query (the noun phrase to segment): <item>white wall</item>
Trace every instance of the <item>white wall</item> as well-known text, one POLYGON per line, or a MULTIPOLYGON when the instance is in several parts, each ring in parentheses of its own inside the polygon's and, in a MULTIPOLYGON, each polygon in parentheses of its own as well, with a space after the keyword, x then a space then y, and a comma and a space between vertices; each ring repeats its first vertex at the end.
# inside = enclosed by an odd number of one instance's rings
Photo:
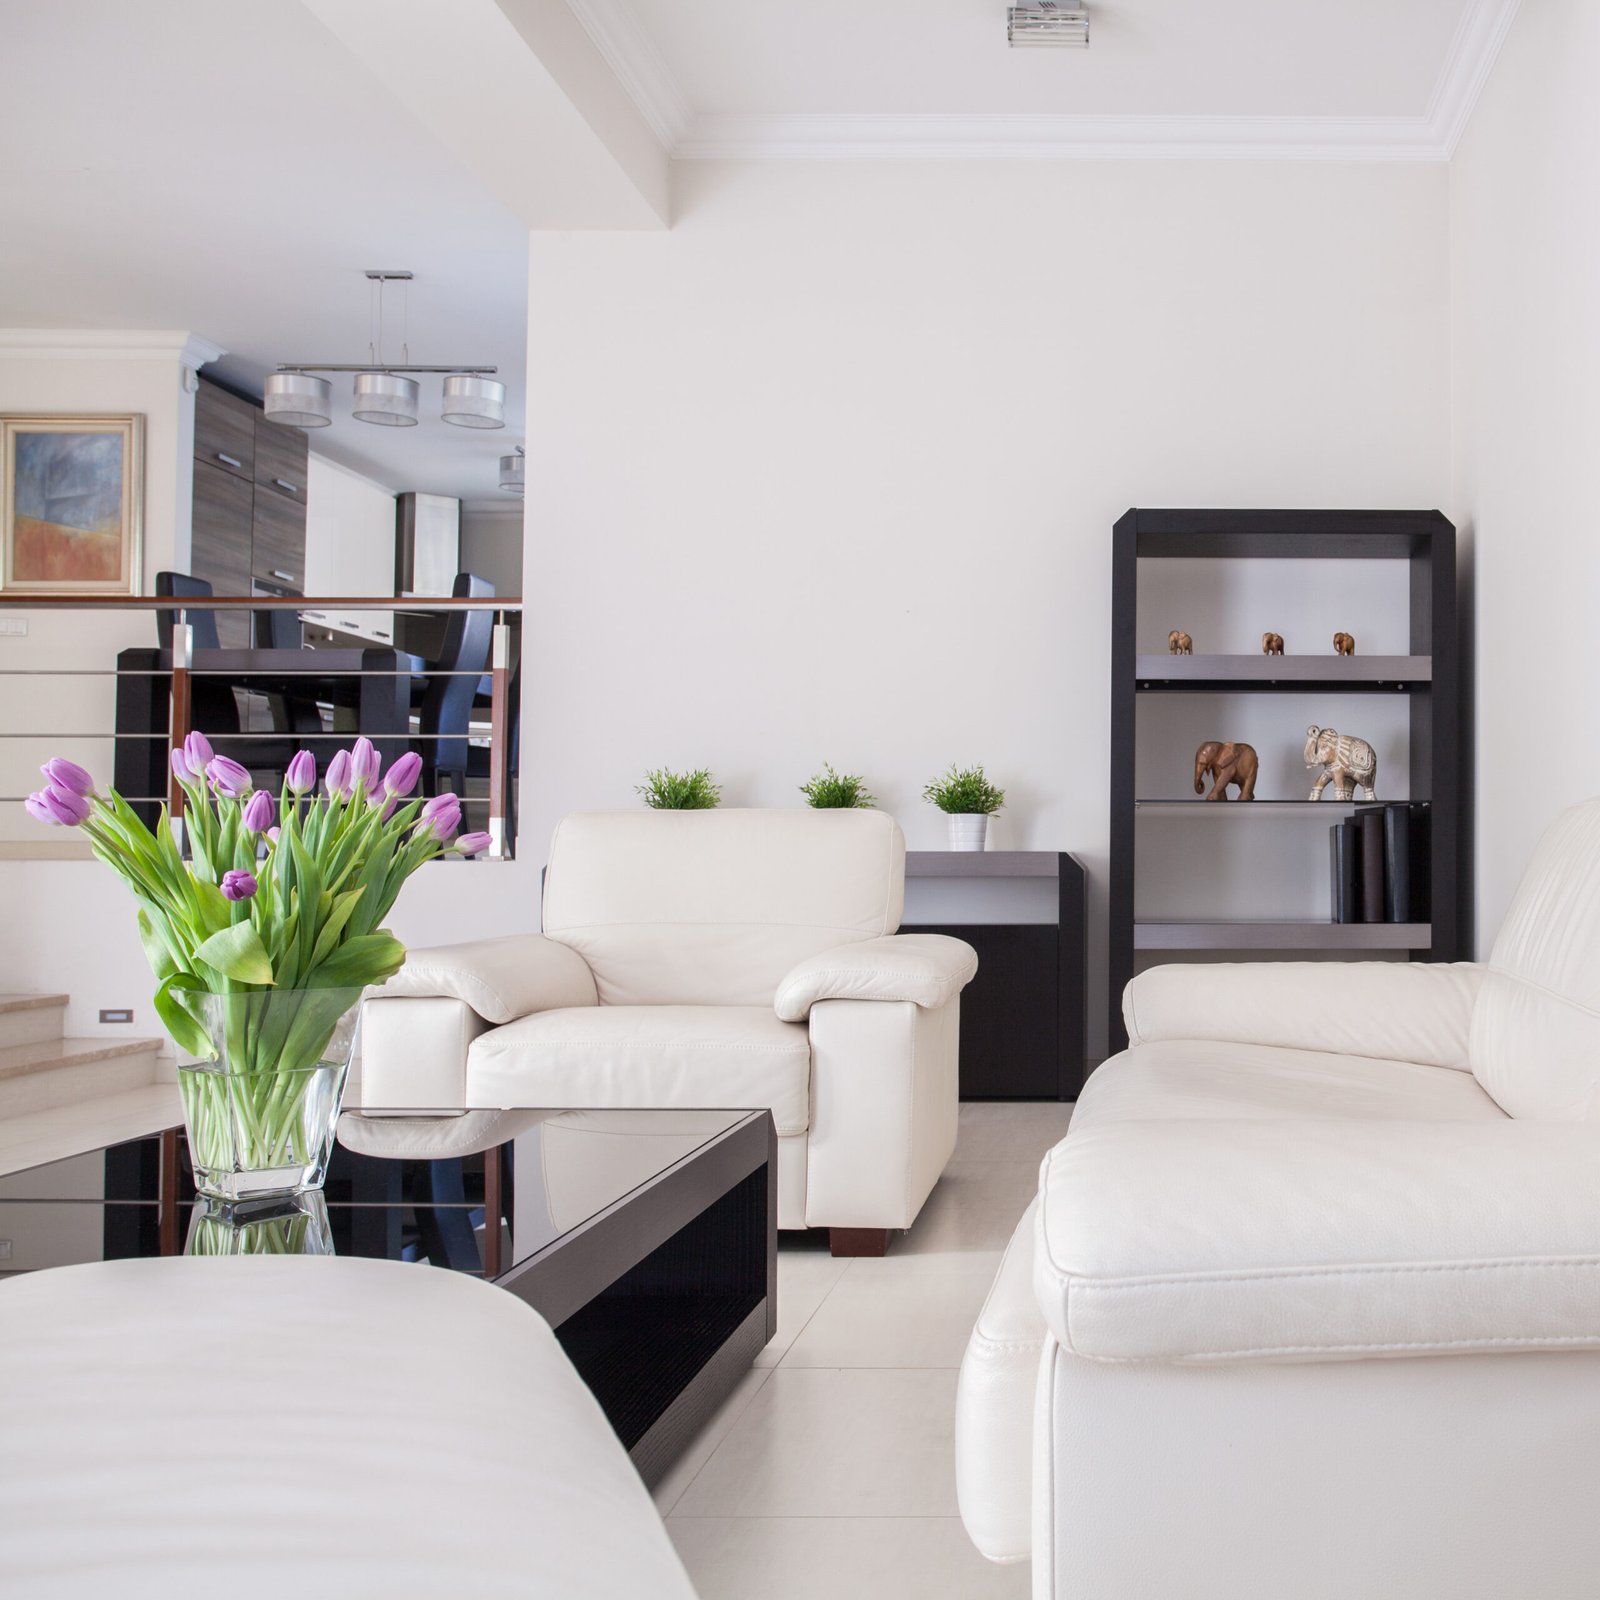
POLYGON ((1600 297, 1595 288, 1600 249, 1600 98, 1594 90, 1594 65, 1600 61, 1600 10, 1587 0, 1542 0, 1521 8, 1451 168, 1454 392, 1454 509, 1475 553, 1476 717, 1475 764, 1478 946, 1486 953, 1538 834, 1561 806, 1600 792, 1600 715, 1595 692, 1595 621, 1600 602, 1600 534, 1596 527, 1593 463, 1600 438, 1600 297))
MULTIPOLYGON (((531 626, 524 832, 535 842, 571 807, 628 805, 645 767, 711 765, 732 804, 782 805, 823 761, 863 773, 916 847, 942 844, 942 820, 919 799, 924 781, 952 760, 981 762, 1010 795, 996 844, 1076 851, 1092 873, 1091 929, 1103 929, 1106 876, 1110 525, 1130 505, 1437 506, 1449 494, 1447 173, 1428 165, 860 162, 690 165, 681 171, 676 225, 667 235, 534 235, 530 253, 527 593, 563 596, 531 626)), ((1090 1017, 1103 1017, 1104 950, 1094 944, 1090 1017)))
POLYGON ((497 596, 523 596, 523 503, 509 498, 505 503, 478 504, 467 502, 462 505, 460 556, 461 570, 475 573, 494 583, 497 596))

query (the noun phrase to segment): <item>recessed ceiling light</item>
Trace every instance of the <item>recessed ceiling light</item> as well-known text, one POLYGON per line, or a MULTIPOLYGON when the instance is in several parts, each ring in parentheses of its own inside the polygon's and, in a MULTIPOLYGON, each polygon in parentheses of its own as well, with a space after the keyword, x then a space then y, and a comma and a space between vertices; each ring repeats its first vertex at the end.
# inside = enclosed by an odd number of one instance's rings
POLYGON ((1054 0, 1033 0, 1029 3, 1010 6, 1008 10, 1008 42, 1012 47, 1035 46, 1087 48, 1089 44, 1089 11, 1082 4, 1064 4, 1054 0))

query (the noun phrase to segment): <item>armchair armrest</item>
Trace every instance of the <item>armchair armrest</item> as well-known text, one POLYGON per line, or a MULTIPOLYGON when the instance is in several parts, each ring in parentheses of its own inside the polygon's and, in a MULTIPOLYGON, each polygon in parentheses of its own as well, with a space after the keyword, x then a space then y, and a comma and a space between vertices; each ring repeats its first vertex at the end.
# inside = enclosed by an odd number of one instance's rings
POLYGON ((1399 1060, 1469 1070, 1468 1039, 1472 1010, 1484 968, 1474 963, 1330 962, 1326 963, 1248 963, 1160 966, 1137 975, 1124 991, 1123 1010, 1131 1045, 1169 1039, 1217 1041, 1399 1060))
POLYGON ((593 976, 585 960, 568 946, 539 934, 526 934, 410 951, 402 969, 386 984, 370 992, 369 999, 440 998, 458 999, 486 1023, 501 1025, 538 1011, 599 1004, 593 976))
POLYGON ((961 940, 941 935, 890 935, 839 946, 803 960, 787 974, 776 990, 775 1007, 779 1019, 789 1022, 807 1021, 812 1005, 826 1000, 875 1000, 910 1002, 925 1009, 938 1009, 958 994, 977 972, 977 953, 961 940))

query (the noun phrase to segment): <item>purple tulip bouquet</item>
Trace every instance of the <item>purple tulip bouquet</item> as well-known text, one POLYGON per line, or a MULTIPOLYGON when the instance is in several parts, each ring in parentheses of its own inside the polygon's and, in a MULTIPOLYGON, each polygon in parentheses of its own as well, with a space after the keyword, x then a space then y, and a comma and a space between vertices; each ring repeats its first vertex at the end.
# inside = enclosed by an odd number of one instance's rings
POLYGON ((139 936, 156 978, 155 1010, 180 1051, 201 1060, 178 1070, 197 1188, 224 1201, 289 1194, 321 1185, 331 1148, 362 991, 391 977, 405 960, 405 948, 382 924, 410 873, 449 850, 472 856, 489 846, 488 834, 462 835, 460 801, 449 793, 424 802, 410 797, 422 770, 417 754, 402 755, 381 775, 379 753, 364 737, 332 758, 317 795, 315 758, 303 749, 291 760, 278 795, 253 788, 250 773, 195 732, 170 757, 183 792, 191 860, 185 861, 165 812, 153 833, 113 789, 100 793, 86 770, 58 757, 42 769, 48 783, 25 803, 30 814, 45 824, 79 827, 96 855, 123 879, 139 903, 139 936))

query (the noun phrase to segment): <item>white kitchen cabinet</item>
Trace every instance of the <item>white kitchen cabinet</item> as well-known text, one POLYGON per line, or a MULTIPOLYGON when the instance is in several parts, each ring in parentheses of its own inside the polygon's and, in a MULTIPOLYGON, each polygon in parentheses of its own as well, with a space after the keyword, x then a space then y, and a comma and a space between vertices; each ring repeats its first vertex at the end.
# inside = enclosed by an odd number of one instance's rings
POLYGON ((395 495, 358 474, 314 454, 309 457, 306 532, 306 595, 310 603, 302 616, 309 625, 390 645, 393 641, 394 612, 317 605, 317 601, 329 598, 392 597, 394 592, 395 495))

